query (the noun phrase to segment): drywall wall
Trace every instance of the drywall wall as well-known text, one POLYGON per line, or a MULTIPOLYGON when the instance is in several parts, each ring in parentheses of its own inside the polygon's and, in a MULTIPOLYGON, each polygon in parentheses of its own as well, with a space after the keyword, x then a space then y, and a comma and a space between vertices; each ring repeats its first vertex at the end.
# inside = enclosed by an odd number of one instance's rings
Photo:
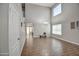
POLYGON ((7 55, 14 55, 12 56, 17 55, 21 55, 22 50, 25 42, 25 32, 24 32, 25 30, 24 25, 25 27, 24 23, 25 19, 23 17, 22 11, 21 4, 15 4, 17 3, 13 4, 8 4, 4 3, 6 4, 2 3, 0 5, 0 55, 4 56, 7 55), (22 28, 21 26, 21 21, 23 24, 22 28))
POLYGON ((38 6, 39 5, 30 4, 26 3, 26 8, 24 9, 26 9, 25 13, 26 17, 26 22, 38 23, 42 23, 47 22, 49 23, 50 17, 50 8, 46 7, 38 6))
POLYGON ((20 29, 20 47, 21 51, 20 49, 20 55, 21 55, 25 42, 26 37, 25 36, 25 25, 24 21, 25 23, 25 18, 22 17, 21 21, 22 23, 22 27, 20 29))
POLYGON ((13 3, 15 4, 9 4, 9 55, 15 56, 20 55, 21 55, 22 50, 25 42, 25 33, 24 30, 25 32, 24 23, 25 18, 24 20, 22 12, 21 4, 17 3, 19 4, 13 3), (21 25, 22 22, 22 27, 21 25))
MULTIPOLYGON (((74 3, 68 4, 70 3, 64 3, 66 4, 62 4, 62 13, 61 14, 54 17, 52 14, 52 24, 62 24, 62 35, 61 36, 59 35, 52 34, 53 37, 56 37, 62 39, 66 41, 73 42, 77 44, 79 44, 79 30, 75 29, 71 29, 70 24, 70 23, 74 21, 75 23, 78 19, 79 21, 79 4, 76 3, 72 4, 74 3)), ((53 10, 53 6, 52 9, 50 10, 53 10)), ((53 12, 52 13, 53 15, 53 12)))
POLYGON ((19 19, 20 15, 19 12, 20 14, 19 10, 20 10, 19 8, 19 4, 9 4, 9 55, 19 55, 20 47, 20 40, 17 39, 20 39, 20 17, 19 19))
POLYGON ((0 5, 0 55, 8 55, 8 50, 9 52, 8 45, 8 4, 4 3, 6 4, 3 3, 1 4, 0 5))
POLYGON ((47 32, 46 33, 49 38, 50 34, 50 25, 48 24, 35 24, 34 23, 33 28, 34 37, 40 37, 38 36, 43 34, 43 32, 47 32))
POLYGON ((50 37, 50 8, 46 7, 44 7, 32 4, 26 4, 26 9, 25 7, 26 11, 26 14, 25 12, 26 18, 26 23, 32 23, 33 25, 33 27, 34 37, 38 37, 40 35, 44 32, 46 32, 48 37, 49 35, 50 37))

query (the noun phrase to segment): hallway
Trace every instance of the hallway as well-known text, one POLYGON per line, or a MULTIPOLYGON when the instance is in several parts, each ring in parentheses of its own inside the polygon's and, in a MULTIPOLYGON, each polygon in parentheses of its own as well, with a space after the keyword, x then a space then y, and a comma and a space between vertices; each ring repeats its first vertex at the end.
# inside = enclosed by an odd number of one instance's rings
MULTIPOLYGON (((40 38, 42 39, 38 38, 32 38, 34 39, 30 38, 29 40, 31 40, 28 44, 30 45, 27 45, 27 41, 25 44, 24 48, 23 49, 22 56, 79 56, 79 46, 77 46, 73 44, 62 41, 57 39, 51 38, 40 38)), ((27 38, 27 40, 28 40, 28 39, 27 38)))

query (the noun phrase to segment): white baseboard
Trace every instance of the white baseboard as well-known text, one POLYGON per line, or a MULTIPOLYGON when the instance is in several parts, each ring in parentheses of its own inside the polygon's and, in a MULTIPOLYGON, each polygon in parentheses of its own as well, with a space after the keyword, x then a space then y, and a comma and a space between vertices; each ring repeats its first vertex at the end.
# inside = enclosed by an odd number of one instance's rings
POLYGON ((33 38, 39 38, 39 36, 33 36, 33 38))
MULTIPOLYGON (((35 38, 39 38, 41 36, 32 36, 35 38)), ((46 36, 49 38, 51 36, 46 36)))
POLYGON ((62 39, 63 38, 54 37, 56 38, 63 41, 73 44, 78 45, 79 47, 79 43, 74 42, 62 39))
POLYGON ((38 36, 32 36, 35 37, 40 37, 38 36))
POLYGON ((9 54, 7 53, 0 53, 0 56, 9 56, 9 54))

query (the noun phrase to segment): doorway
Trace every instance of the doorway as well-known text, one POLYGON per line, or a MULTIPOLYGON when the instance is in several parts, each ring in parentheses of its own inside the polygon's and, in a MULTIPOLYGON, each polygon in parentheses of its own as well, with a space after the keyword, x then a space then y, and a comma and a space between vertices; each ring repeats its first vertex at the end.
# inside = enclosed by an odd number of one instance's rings
POLYGON ((27 40, 27 45, 26 45, 28 48, 29 50, 30 48, 31 47, 33 43, 33 39, 32 35, 33 31, 33 26, 26 26, 26 34, 27 38, 26 36, 27 40))
POLYGON ((26 29, 26 33, 27 37, 33 36, 32 35, 33 31, 33 27, 31 26, 27 26, 26 29))

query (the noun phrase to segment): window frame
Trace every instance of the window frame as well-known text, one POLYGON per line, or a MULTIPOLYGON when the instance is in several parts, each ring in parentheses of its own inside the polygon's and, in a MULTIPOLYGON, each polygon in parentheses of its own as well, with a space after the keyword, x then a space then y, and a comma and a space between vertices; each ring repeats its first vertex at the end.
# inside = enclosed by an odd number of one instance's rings
POLYGON ((54 24, 52 26, 52 34, 58 35, 62 35, 63 33, 62 28, 62 24, 54 24), (53 26, 56 25, 54 26, 59 25, 61 25, 61 34, 53 33, 53 26))
POLYGON ((63 4, 60 3, 59 4, 55 4, 55 5, 52 11, 53 11, 53 15, 54 17, 62 14, 63 10, 63 4), (54 16, 54 9, 60 4, 61 4, 61 13, 58 14, 54 16))

